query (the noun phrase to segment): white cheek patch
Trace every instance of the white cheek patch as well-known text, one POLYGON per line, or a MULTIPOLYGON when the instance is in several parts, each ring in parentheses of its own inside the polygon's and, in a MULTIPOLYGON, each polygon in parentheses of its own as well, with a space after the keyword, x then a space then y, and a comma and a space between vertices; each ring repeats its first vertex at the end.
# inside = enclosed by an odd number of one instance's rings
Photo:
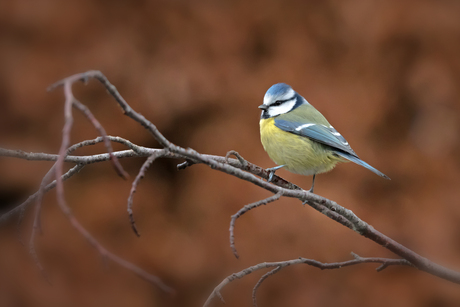
POLYGON ((268 111, 269 116, 272 117, 282 114, 284 114, 292 110, 292 109, 296 103, 296 99, 291 99, 293 100, 287 101, 278 106, 270 106, 267 111, 268 111))

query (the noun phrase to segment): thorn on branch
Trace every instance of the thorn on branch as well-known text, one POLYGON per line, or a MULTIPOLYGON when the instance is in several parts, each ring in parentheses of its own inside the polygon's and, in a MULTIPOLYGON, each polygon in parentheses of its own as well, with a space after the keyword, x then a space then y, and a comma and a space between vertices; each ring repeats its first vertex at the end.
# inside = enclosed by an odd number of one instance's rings
POLYGON ((219 292, 221 291, 216 291, 215 293, 221 301, 221 302, 225 304, 226 303, 221 293, 219 292))
POLYGON ((361 257, 357 254, 353 252, 349 253, 351 254, 353 258, 357 260, 361 259, 361 257))
POLYGON ((378 268, 377 266, 376 270, 378 272, 379 272, 383 270, 388 267, 388 264, 386 263, 381 264, 378 268))
POLYGON ((81 79, 81 82, 85 85, 87 85, 89 81, 89 77, 87 75, 83 75, 81 79))
POLYGON ((179 170, 183 170, 195 164, 197 164, 191 160, 187 159, 186 161, 177 165, 177 169, 179 170))

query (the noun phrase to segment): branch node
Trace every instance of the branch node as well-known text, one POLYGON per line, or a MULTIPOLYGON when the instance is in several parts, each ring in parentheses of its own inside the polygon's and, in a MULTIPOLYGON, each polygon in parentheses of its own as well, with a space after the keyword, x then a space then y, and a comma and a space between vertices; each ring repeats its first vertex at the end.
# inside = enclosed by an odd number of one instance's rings
POLYGON ((226 303, 221 293, 219 292, 221 291, 216 290, 218 291, 215 291, 216 296, 218 296, 221 301, 221 302, 225 304, 226 303))
POLYGON ((376 269, 377 272, 379 272, 383 270, 388 267, 388 263, 384 263, 382 264, 378 267, 376 269))
MULTIPOLYGON (((259 269, 274 268, 273 272, 286 266, 302 263, 322 269, 335 269, 361 263, 378 263, 382 264, 375 270, 380 271, 391 265, 405 265, 412 266, 438 277, 460 284, 460 274, 429 261, 397 242, 377 231, 349 210, 332 201, 306 191, 275 175, 271 185, 260 178, 268 178, 267 171, 245 160, 235 151, 229 151, 225 157, 205 155, 190 148, 186 149, 175 145, 165 138, 151 122, 131 108, 117 90, 100 71, 89 71, 73 75, 55 83, 48 88, 49 91, 62 85, 65 95, 64 124, 59 155, 52 155, 0 149, 0 156, 7 156, 30 160, 41 160, 56 161, 55 181, 48 184, 40 191, 32 195, 19 206, 0 216, 0 222, 7 219, 20 210, 22 212, 33 200, 41 197, 40 195, 56 187, 58 204, 74 228, 96 248, 103 257, 107 258, 132 271, 166 291, 173 291, 158 279, 132 264, 107 251, 75 218, 66 202, 64 195, 63 181, 74 175, 84 166, 91 163, 111 160, 118 174, 127 179, 128 175, 117 161, 118 157, 144 157, 151 155, 144 164, 134 182, 128 201, 128 213, 134 233, 139 236, 132 212, 132 199, 139 181, 150 164, 157 157, 164 156, 186 160, 177 166, 179 170, 197 163, 202 163, 210 167, 252 183, 273 193, 278 192, 274 196, 252 204, 246 205, 230 218, 230 244, 235 255, 238 258, 234 242, 234 228, 236 220, 247 211, 278 199, 283 195, 301 200, 319 212, 390 250, 404 259, 364 258, 352 253, 354 259, 342 262, 324 263, 315 260, 302 258, 283 262, 269 263, 262 263, 231 275, 212 292, 223 300, 219 291, 225 285, 237 278, 241 278, 259 269), (90 78, 96 78, 113 97, 122 109, 123 113, 144 127, 159 142, 163 149, 147 148, 135 145, 127 145, 131 150, 113 153, 109 140, 113 140, 105 132, 100 124, 83 104, 76 100, 72 91, 72 85, 78 81, 87 83, 90 78), (108 154, 68 157, 74 146, 68 147, 73 120, 72 111, 73 105, 83 112, 99 132, 106 146, 108 154), (72 169, 63 175, 63 162, 77 163, 72 169), (236 156, 238 162, 234 159, 229 159, 230 154, 236 156)), ((36 214, 34 233, 40 229, 39 214, 36 214)), ((270 272, 261 277, 269 276, 270 272)))
POLYGON ((363 259, 359 256, 359 255, 353 252, 350 253, 353 258, 357 260, 363 259))
POLYGON ((177 165, 177 169, 179 170, 183 170, 195 164, 197 164, 191 160, 187 159, 186 160, 186 161, 177 165))
POLYGON ((247 170, 248 166, 248 164, 247 160, 244 159, 238 152, 234 150, 229 150, 231 151, 228 151, 225 157, 225 161, 228 165, 228 160, 231 155, 235 156, 237 158, 241 165, 244 170, 247 170))

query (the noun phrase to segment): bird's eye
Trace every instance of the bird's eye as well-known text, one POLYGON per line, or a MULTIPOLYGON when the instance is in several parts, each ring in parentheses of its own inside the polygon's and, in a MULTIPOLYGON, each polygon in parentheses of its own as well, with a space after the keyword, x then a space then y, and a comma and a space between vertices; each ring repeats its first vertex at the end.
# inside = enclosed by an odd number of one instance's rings
POLYGON ((277 106, 281 105, 284 101, 282 101, 278 100, 274 102, 271 106, 277 106))

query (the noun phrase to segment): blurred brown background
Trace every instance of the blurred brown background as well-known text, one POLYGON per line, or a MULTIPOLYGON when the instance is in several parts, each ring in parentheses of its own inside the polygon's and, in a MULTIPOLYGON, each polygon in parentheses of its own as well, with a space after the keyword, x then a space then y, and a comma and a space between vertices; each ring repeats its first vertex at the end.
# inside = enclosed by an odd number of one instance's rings
MULTIPOLYGON (((349 208, 379 230, 432 260, 460 271, 460 144, 458 136, 460 129, 460 3, 456 1, 365 1, 96 1, 19 0, 0 2, 0 139, 2 147, 52 153, 58 152, 63 121, 63 90, 47 93, 46 87, 60 78, 90 69, 101 70, 135 109, 148 118, 173 142, 206 153, 223 155, 232 148, 254 163, 266 167, 274 166, 259 143, 258 107, 268 86, 281 81, 290 84, 322 112, 350 143, 359 156, 392 178, 389 182, 350 162, 318 177, 315 192, 349 208)), ((125 207, 131 183, 143 162, 142 158, 121 161, 132 177, 128 182, 118 178, 109 163, 89 166, 65 184, 67 199, 77 217, 108 249, 157 275, 178 291, 172 298, 138 277, 112 263, 105 267, 96 251, 72 228, 56 205, 54 191, 46 196, 43 211, 44 236, 37 238, 38 253, 54 285, 46 285, 25 249, 17 242, 14 219, 0 229, 0 306, 200 306, 213 288, 227 275, 260 262, 294 259, 300 256, 327 262, 348 260, 352 251, 362 256, 394 256, 388 251, 293 200, 284 199, 244 215, 236 224, 236 244, 242 258, 235 260, 228 245, 229 217, 244 205, 269 196, 267 191, 199 164, 179 173, 174 166, 181 161, 161 160, 154 163, 135 196, 134 211, 142 236, 138 239, 130 228, 125 207)), ((289 267, 266 281, 259 290, 260 306, 460 306, 460 287, 408 268, 389 268, 377 274, 372 264, 332 271, 321 271, 307 266, 289 267)), ((143 146, 158 146, 146 131, 121 114, 120 110, 102 87, 94 81, 87 86, 74 86, 78 98, 89 106, 111 135, 121 136, 143 146)), ((35 191, 51 163, 4 159, 0 159, 0 207, 3 212, 35 191)), ((251 306, 251 289, 260 276, 260 272, 230 285, 222 292, 229 306, 251 306)), ((72 143, 98 135, 82 115, 75 115, 72 143)), ((282 170, 278 174, 308 189, 312 178, 294 175, 282 170)), ((30 232, 31 215, 29 211, 21 231, 27 239, 30 232)), ((102 152, 103 146, 81 150, 80 154, 102 152)))

